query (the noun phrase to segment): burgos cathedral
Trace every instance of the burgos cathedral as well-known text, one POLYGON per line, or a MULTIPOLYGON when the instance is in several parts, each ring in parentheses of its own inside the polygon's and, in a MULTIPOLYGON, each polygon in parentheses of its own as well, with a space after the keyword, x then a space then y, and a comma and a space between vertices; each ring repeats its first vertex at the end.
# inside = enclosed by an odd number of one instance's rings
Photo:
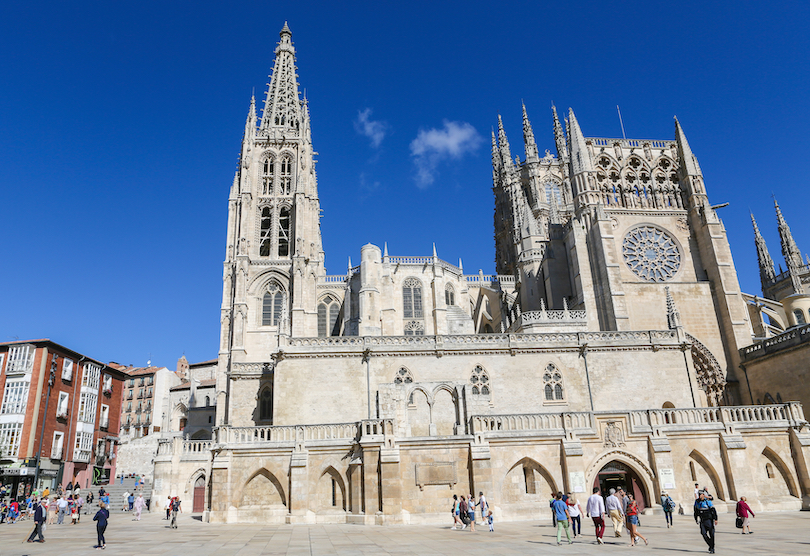
POLYGON ((690 514, 695 482, 710 489, 720 512, 744 495, 755 510, 797 510, 810 503, 810 434, 799 402, 753 405, 740 374, 740 349, 752 343, 752 324, 738 280, 724 226, 712 206, 699 164, 676 119, 673 140, 643 140, 585 137, 572 109, 562 120, 552 111, 556 154, 540 155, 525 107, 523 114, 524 157, 515 156, 500 119, 492 143, 496 275, 465 274, 462 268, 432 255, 396 256, 370 243, 361 248, 360 264, 339 275, 326 275, 309 106, 300 96, 291 31, 283 26, 261 115, 251 100, 241 148, 240 164, 230 188, 216 388, 216 416, 209 439, 162 439, 155 461, 154 500, 176 495, 195 504, 209 522, 410 524, 448 523, 453 494, 485 493, 497 520, 547 519, 550 492, 573 491, 583 502, 595 487, 625 486, 648 512, 659 510, 662 489, 690 514))

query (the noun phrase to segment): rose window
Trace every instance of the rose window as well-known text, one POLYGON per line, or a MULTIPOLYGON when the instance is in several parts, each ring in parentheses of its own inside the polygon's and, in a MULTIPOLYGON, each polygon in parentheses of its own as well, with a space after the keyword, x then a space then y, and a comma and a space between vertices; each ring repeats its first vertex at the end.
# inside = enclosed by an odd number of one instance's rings
POLYGON ((670 280, 678 271, 681 263, 681 254, 672 237, 662 230, 651 226, 640 226, 630 231, 625 237, 623 243, 623 253, 624 259, 629 268, 639 277, 646 281, 659 282, 670 280))

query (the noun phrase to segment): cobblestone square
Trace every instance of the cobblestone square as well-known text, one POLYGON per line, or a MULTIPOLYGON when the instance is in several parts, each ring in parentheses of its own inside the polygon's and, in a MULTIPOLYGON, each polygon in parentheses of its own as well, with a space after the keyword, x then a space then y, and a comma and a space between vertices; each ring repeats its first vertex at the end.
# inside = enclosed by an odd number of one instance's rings
MULTIPOLYGON (((435 526, 283 525, 266 526, 247 524, 224 525, 203 523, 187 514, 181 515, 178 530, 172 530, 160 514, 145 514, 140 522, 132 521, 131 514, 112 514, 106 536, 108 542, 105 554, 132 555, 251 556, 264 554, 317 555, 454 555, 518 555, 543 553, 586 554, 617 554, 630 549, 626 536, 617 540, 608 525, 604 546, 596 546, 590 519, 583 522, 583 536, 578 537, 573 545, 556 546, 555 530, 548 524, 533 522, 496 523, 496 532, 490 533, 484 525, 474 533, 435 526)), ((810 552, 810 512, 759 514, 752 522, 753 535, 741 535, 734 527, 734 514, 721 514, 717 537, 717 554, 805 554, 810 552)), ((58 554, 64 556, 87 554, 95 546, 96 530, 90 516, 85 516, 79 525, 50 525, 45 532, 46 544, 24 542, 33 527, 30 521, 0 525, 0 553, 5 556, 58 554)), ((707 549, 693 521, 688 516, 676 516, 675 527, 667 530, 663 516, 642 516, 642 533, 648 537, 651 545, 632 548, 634 552, 654 554, 707 553, 707 549)))

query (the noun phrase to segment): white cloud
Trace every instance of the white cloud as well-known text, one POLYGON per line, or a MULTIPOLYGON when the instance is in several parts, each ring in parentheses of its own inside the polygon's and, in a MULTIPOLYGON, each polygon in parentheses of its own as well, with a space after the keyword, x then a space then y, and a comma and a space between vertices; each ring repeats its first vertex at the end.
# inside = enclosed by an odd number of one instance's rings
POLYGON ((483 142, 483 138, 472 125, 466 122, 454 122, 443 120, 443 129, 436 129, 420 130, 417 136, 410 144, 411 154, 417 169, 416 183, 421 188, 427 187, 435 181, 436 170, 440 162, 449 159, 461 159, 465 154, 474 152, 483 142))
POLYGON ((357 118, 354 122, 355 129, 358 133, 367 137, 371 140, 371 147, 378 148, 383 140, 388 130, 388 126, 387 122, 379 120, 371 120, 372 108, 367 108, 358 112, 357 118))

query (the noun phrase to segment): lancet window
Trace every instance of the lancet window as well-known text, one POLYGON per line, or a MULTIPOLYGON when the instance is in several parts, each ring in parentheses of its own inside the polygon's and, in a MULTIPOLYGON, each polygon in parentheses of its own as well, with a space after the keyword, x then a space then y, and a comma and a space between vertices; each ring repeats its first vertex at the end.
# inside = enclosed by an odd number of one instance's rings
POLYGON ((282 207, 279 211, 278 226, 278 256, 283 257, 289 256, 290 234, 290 209, 286 207, 282 207))
POLYGON ((273 394, 271 385, 267 385, 261 392, 259 399, 259 419, 263 421, 271 421, 273 416, 273 394))
POLYGON ((543 377, 544 387, 544 397, 546 401, 559 401, 564 400, 564 393, 563 378, 561 373, 554 364, 550 363, 546 367, 543 377))
POLYGON ((278 326, 284 307, 285 292, 277 283, 272 282, 263 297, 262 310, 262 326, 278 326))
POLYGON ((262 168, 262 195, 272 195, 274 191, 274 176, 275 164, 273 159, 268 157, 264 160, 262 168))
POLYGON ((445 288, 445 302, 447 306, 455 306, 455 293, 453 288, 449 283, 445 288))
POLYGON ((271 255, 272 237, 272 211, 270 207, 264 207, 261 212, 260 231, 260 244, 259 255, 265 257, 271 255))
POLYGON ((322 337, 339 335, 338 318, 340 310, 340 305, 337 300, 330 295, 323 298, 318 305, 318 335, 322 337))
POLYGON ((404 315, 405 319, 423 318, 422 299, 422 286, 420 281, 415 278, 407 278, 403 285, 403 293, 404 315))
POLYGON ((481 395, 486 396, 490 394, 490 385, 488 373, 482 366, 478 365, 473 369, 470 377, 470 381, 472 389, 472 394, 476 396, 481 395))
POLYGON ((281 159, 280 170, 280 195, 291 195, 292 170, 292 160, 290 156, 285 156, 281 159))

